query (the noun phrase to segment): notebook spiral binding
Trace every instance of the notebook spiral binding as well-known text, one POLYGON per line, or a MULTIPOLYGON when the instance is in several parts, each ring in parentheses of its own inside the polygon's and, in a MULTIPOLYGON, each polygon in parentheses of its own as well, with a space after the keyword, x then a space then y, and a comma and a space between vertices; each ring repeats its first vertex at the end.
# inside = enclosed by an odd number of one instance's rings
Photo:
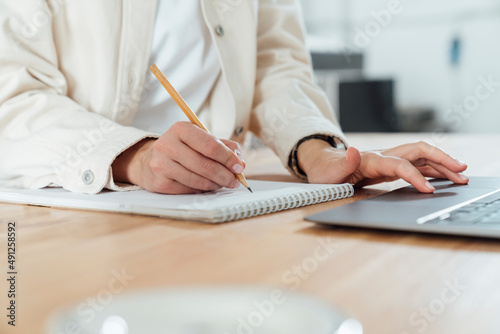
POLYGON ((220 212, 213 220, 215 222, 225 222, 247 218, 266 214, 295 208, 344 198, 352 196, 354 192, 352 185, 348 184, 344 184, 335 189, 324 189, 307 192, 295 193, 269 200, 263 200, 236 206, 223 208, 220 212))

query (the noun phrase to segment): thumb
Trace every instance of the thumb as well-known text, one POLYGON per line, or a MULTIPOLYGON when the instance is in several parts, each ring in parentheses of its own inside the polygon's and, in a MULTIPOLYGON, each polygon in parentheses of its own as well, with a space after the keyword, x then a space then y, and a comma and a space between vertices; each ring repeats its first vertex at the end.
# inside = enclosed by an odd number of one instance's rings
POLYGON ((359 151, 354 147, 349 147, 346 152, 345 159, 343 163, 344 164, 342 172, 345 176, 346 177, 352 174, 353 173, 360 167, 361 163, 361 155, 359 151))

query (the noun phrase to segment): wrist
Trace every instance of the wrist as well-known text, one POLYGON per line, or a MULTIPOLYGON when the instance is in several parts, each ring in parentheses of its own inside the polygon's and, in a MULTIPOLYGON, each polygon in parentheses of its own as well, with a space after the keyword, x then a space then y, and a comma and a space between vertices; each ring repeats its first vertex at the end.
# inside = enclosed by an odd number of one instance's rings
POLYGON ((136 185, 140 185, 140 179, 142 166, 142 162, 146 155, 146 153, 157 139, 148 138, 140 141, 127 149, 118 156, 113 163, 112 166, 113 179, 117 182, 122 182, 136 185))

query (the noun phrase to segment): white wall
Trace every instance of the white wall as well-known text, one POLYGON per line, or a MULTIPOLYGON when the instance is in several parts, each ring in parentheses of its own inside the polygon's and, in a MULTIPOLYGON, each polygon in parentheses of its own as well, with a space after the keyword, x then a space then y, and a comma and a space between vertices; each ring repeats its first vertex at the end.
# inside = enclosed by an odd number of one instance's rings
POLYGON ((500 132, 500 0, 373 0, 369 1, 353 0, 302 0, 307 29, 311 35, 320 36, 327 46, 341 51, 359 49, 363 50, 365 57, 365 75, 369 77, 393 77, 396 81, 396 103, 401 107, 426 106, 434 108, 438 113, 438 119, 442 125, 455 131, 474 132, 500 132), (449 60, 452 40, 456 36, 460 37, 462 49, 459 67, 452 67, 449 60), (481 77, 487 81, 489 77, 498 83, 498 87, 482 87, 481 77), (379 17, 383 24, 377 23, 374 13, 389 13, 388 8, 392 9, 393 14, 379 17), (462 111, 454 106, 458 105, 465 105, 462 111), (367 34, 362 36, 361 31, 367 34))

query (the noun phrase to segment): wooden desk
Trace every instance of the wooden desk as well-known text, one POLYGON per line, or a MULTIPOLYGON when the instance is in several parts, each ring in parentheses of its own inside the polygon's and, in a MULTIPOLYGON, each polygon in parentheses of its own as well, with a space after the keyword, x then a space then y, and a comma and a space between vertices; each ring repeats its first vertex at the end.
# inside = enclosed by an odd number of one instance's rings
MULTIPOLYGON (((45 320, 51 312, 62 305, 80 302, 89 297, 95 297, 107 289, 115 274, 123 270, 135 278, 124 281, 123 291, 154 287, 245 284, 271 286, 289 290, 294 285, 282 277, 294 266, 301 266, 306 258, 310 258, 322 239, 334 244, 334 252, 305 278, 301 279, 298 290, 315 295, 339 307, 363 323, 366 333, 469 333, 500 333, 500 290, 498 282, 500 275, 500 241, 473 238, 438 236, 317 226, 301 219, 306 215, 379 193, 382 190, 367 189, 359 191, 353 199, 327 203, 221 225, 208 225, 136 216, 42 208, 29 206, 0 204, 1 268, 6 268, 5 243, 7 222, 13 220, 18 223, 18 325, 14 330, 6 326, 5 305, 7 288, 3 279, 1 289, 2 314, 0 333, 42 333, 45 320), (459 285, 455 292, 449 285, 459 285)), ((500 136, 453 135, 438 143, 449 152, 470 164, 469 175, 500 175, 500 160, 497 156, 500 145, 500 136)), ((247 155, 249 166, 246 175, 251 178, 288 180, 286 173, 269 152, 247 155)), ((350 135, 351 143, 361 149, 387 147, 419 139, 433 140, 432 136, 395 135, 350 135)))

